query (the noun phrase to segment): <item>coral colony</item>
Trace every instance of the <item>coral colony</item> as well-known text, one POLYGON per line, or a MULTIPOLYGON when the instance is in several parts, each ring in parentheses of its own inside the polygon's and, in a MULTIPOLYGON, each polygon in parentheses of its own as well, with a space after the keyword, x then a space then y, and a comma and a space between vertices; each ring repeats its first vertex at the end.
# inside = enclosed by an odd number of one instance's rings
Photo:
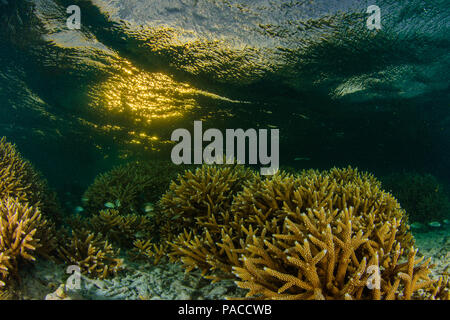
MULTIPOLYGON (((212 281, 235 280, 236 285, 247 292, 244 296, 251 299, 401 299, 449 299, 449 277, 430 278, 431 260, 418 256, 406 214, 392 194, 384 191, 379 180, 372 175, 353 168, 334 168, 324 171, 309 170, 291 173, 281 170, 273 175, 264 175, 238 163, 204 164, 189 170, 174 164, 143 163, 135 162, 119 167, 99 176, 85 194, 83 215, 61 215, 61 210, 45 182, 27 161, 3 138, 0 142, 0 299, 17 298, 19 271, 26 261, 53 260, 69 268, 75 268, 86 277, 94 279, 113 277, 123 269, 123 256, 119 257, 119 250, 123 249, 129 259, 150 261, 155 264, 179 263, 188 272, 195 269, 201 270, 201 276, 212 281)), ((61 286, 55 293, 59 298, 66 296, 61 286)), ((219 137, 218 132, 211 132, 203 137, 219 137)), ((178 136, 188 138, 184 131, 178 136)))
POLYGON ((271 175, 277 173, 279 166, 279 129, 270 129, 270 138, 271 152, 269 157, 268 152, 268 138, 267 129, 261 129, 257 131, 254 129, 249 129, 245 131, 242 129, 226 129, 224 149, 224 137, 220 130, 211 128, 202 133, 202 121, 194 121, 194 130, 193 149, 191 134, 187 129, 177 129, 172 132, 171 141, 177 141, 182 140, 172 149, 171 158, 173 163, 178 164, 192 164, 192 150, 193 150, 194 164, 202 164, 203 162, 207 164, 222 164, 225 156, 227 165, 236 162, 244 165, 246 157, 245 144, 247 138, 249 142, 248 164, 254 165, 259 163, 263 165, 269 165, 268 169, 262 167, 260 171, 262 175, 271 175), (203 151, 203 141, 213 141, 207 145, 203 151), (237 148, 237 156, 234 155, 237 148), (237 141, 236 149, 235 146, 235 141, 237 141), (224 156, 224 150, 226 151, 224 156))

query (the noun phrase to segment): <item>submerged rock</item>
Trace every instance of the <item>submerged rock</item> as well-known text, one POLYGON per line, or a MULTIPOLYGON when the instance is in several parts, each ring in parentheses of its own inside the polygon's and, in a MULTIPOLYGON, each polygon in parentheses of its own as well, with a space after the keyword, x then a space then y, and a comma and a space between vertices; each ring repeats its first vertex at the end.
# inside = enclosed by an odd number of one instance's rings
POLYGON ((46 294, 45 300, 72 300, 67 294, 65 290, 65 285, 63 284, 61 284, 57 289, 56 291, 47 295, 46 294))

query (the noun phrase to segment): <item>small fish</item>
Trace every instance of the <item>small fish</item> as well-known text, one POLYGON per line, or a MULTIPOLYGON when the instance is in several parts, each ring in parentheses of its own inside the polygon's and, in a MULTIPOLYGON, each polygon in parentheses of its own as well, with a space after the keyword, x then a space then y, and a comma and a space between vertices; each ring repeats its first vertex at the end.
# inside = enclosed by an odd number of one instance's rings
POLYGON ((411 224, 410 223, 410 227, 413 229, 421 229, 425 226, 421 223, 419 222, 415 222, 411 224))
POLYGON ((75 206, 74 213, 80 213, 84 211, 84 208, 80 206, 77 206, 76 208, 75 206))
POLYGON ((154 210, 154 205, 151 203, 145 203, 144 205, 144 209, 143 209, 145 213, 153 212, 154 210))
POLYGON ((107 202, 103 205, 107 208, 114 209, 115 207, 115 205, 114 204, 110 202, 107 202))
POLYGON ((308 118, 306 115, 295 113, 292 114, 295 116, 297 116, 307 120, 309 120, 309 116, 308 118))
POLYGON ((143 232, 139 231, 135 233, 135 237, 138 238, 143 238, 145 235, 143 232))
POLYGON ((443 222, 445 224, 450 224, 450 220, 446 219, 444 219, 443 222))
POLYGON ((84 204, 85 204, 90 200, 86 197, 82 197, 84 198, 81 198, 81 202, 84 204))
POLYGON ((441 227, 441 224, 439 222, 435 221, 428 223, 429 226, 439 228, 437 227, 441 227))
POLYGON ((298 157, 293 159, 295 160, 293 161, 308 161, 311 159, 307 157, 298 157))
POLYGON ((115 202, 115 205, 118 209, 121 205, 121 203, 119 199, 118 198, 115 202))

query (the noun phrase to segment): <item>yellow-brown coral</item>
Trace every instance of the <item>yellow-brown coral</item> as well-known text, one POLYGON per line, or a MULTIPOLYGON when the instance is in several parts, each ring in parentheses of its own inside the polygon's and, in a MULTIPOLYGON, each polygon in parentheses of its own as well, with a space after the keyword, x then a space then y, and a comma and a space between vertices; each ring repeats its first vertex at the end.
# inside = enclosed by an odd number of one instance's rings
POLYGON ((34 261, 36 254, 46 255, 55 248, 56 244, 55 242, 53 225, 43 218, 39 209, 20 203, 17 199, 9 198, 0 199, 0 279, 6 279, 9 274, 17 278, 18 266, 22 259, 27 260, 34 261))
POLYGON ((154 264, 158 264, 162 258, 166 256, 167 249, 168 245, 166 244, 162 244, 158 245, 149 240, 137 240, 133 243, 134 247, 130 252, 130 255, 133 260, 146 259, 152 259, 154 264))
POLYGON ((96 233, 101 233, 108 240, 121 247, 128 248, 132 247, 135 240, 142 238, 154 240, 154 234, 156 234, 155 224, 153 222, 153 216, 149 215, 127 214, 129 215, 121 214, 117 209, 106 209, 91 217, 83 217, 80 215, 74 215, 65 220, 72 229, 86 229, 96 233))
POLYGON ((55 253, 56 241, 54 223, 46 218, 51 218, 58 222, 59 216, 59 208, 54 193, 49 190, 46 182, 28 161, 24 160, 18 152, 13 144, 7 142, 5 138, 0 138, 0 286, 5 287, 5 282, 8 286, 4 292, 10 292, 12 281, 18 279, 18 267, 22 260, 34 261, 37 254, 48 258, 55 253))
POLYGON ((31 254, 39 244, 39 239, 36 239, 35 234, 41 219, 41 215, 39 210, 34 208, 23 205, 13 198, 8 198, 5 200, 1 200, 0 205, 0 251, 4 252, 11 257, 21 257, 28 260, 36 260, 31 254))
POLYGON ((49 217, 57 223, 60 223, 59 206, 57 202, 55 193, 49 189, 47 183, 35 169, 30 162, 22 158, 14 145, 7 142, 5 137, 0 139, 0 198, 5 198, 12 197, 23 203, 27 203, 31 206, 38 207, 45 216, 49 217))
POLYGON ((224 166, 204 165, 194 171, 187 170, 183 175, 179 175, 177 180, 172 182, 169 189, 162 197, 160 201, 162 212, 171 227, 166 231, 162 238, 169 239, 175 235, 182 232, 184 228, 195 229, 200 227, 201 223, 218 216, 228 211, 231 205, 234 196, 242 189, 244 182, 253 176, 253 172, 241 165, 228 165, 224 166))
POLYGON ((437 282, 433 284, 434 285, 426 290, 425 296, 430 299, 433 300, 450 300, 450 279, 448 275, 443 275, 445 276, 440 276, 437 282))
POLYGON ((9 272, 8 274, 8 269, 11 268, 11 264, 9 262, 10 257, 4 252, 0 252, 0 289, 5 286, 5 282, 3 282, 7 279, 9 272))
MULTIPOLYGON (((218 269, 229 274, 232 266, 234 275, 240 278, 239 286, 250 290, 248 297, 276 299, 402 299, 423 298, 422 293, 435 285, 429 277, 429 259, 421 264, 421 259, 416 259, 412 236, 409 231, 405 214, 394 197, 380 188, 380 183, 371 175, 351 168, 333 169, 322 172, 311 170, 295 175, 281 173, 265 179, 255 175, 248 181, 243 190, 236 195, 230 208, 217 214, 210 214, 210 207, 206 208, 201 218, 196 219, 198 227, 186 230, 176 238, 169 242, 172 247, 171 257, 180 259, 188 270, 199 268, 205 273, 218 269), (378 280, 373 290, 368 289, 368 283, 374 279, 378 280)), ((216 280, 222 277, 211 276, 216 280)))
POLYGON ((429 277, 429 260, 420 265, 421 259, 415 259, 416 250, 412 248, 412 238, 404 221, 406 217, 394 198, 380 189, 380 185, 373 176, 365 174, 360 175, 352 169, 335 169, 321 173, 312 171, 304 172, 299 176, 273 177, 262 182, 257 189, 251 186, 243 191, 235 201, 237 213, 253 209, 253 217, 264 216, 266 221, 255 218, 246 220, 263 231, 264 236, 255 236, 242 256, 242 265, 234 266, 234 273, 242 280, 237 282, 240 287, 250 289, 248 296, 275 299, 404 299, 419 298, 418 291, 433 284, 429 277), (409 251, 408 260, 400 263, 404 248, 409 251), (271 190, 277 190, 271 196, 271 190))
POLYGON ((95 234, 85 229, 72 230, 72 236, 66 242, 58 248, 59 257, 69 265, 78 265, 83 273, 96 278, 103 279, 116 274, 122 268, 122 259, 117 258, 120 250, 114 251, 113 246, 104 240, 101 234, 95 234))
POLYGON ((413 239, 408 226, 406 214, 394 197, 381 189, 381 183, 368 173, 360 173, 351 167, 343 169, 334 168, 328 171, 320 172, 313 170, 304 171, 297 175, 280 173, 268 178, 262 178, 258 176, 236 196, 231 209, 234 216, 245 216, 245 222, 255 227, 264 227, 268 235, 280 232, 282 224, 286 216, 292 211, 297 211, 305 213, 310 209, 318 209, 325 208, 331 211, 335 209, 354 208, 356 216, 360 216, 362 220, 357 227, 368 234, 381 227, 385 221, 399 220, 399 229, 396 237, 401 241, 403 246, 407 247, 413 244, 413 239))
POLYGON ((134 214, 125 215, 121 215, 118 210, 112 209, 103 210, 97 215, 88 220, 88 224, 90 229, 97 233, 101 233, 107 237, 110 241, 129 248, 138 237, 144 237, 148 238, 151 237, 152 231, 152 226, 150 222, 150 218, 146 216, 134 214))
POLYGON ((407 262, 399 262, 403 249, 395 237, 398 226, 397 221, 386 221, 377 234, 377 240, 369 240, 370 236, 362 231, 356 222, 360 219, 356 214, 353 207, 342 210, 309 210, 307 214, 291 211, 284 222, 285 233, 275 235, 271 240, 255 238, 253 243, 246 248, 248 252, 243 257, 243 267, 234 267, 234 273, 241 279, 236 283, 242 288, 249 289, 248 296, 270 299, 403 299, 420 298, 417 293, 419 289, 428 288, 434 283, 429 277, 429 260, 421 264, 422 259, 416 259, 415 255, 417 251, 411 246, 407 262))

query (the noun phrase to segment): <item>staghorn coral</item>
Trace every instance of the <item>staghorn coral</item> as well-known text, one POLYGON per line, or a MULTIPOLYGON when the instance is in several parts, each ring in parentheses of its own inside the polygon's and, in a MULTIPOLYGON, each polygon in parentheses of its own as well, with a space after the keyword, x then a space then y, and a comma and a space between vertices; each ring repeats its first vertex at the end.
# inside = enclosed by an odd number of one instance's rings
POLYGON ((105 208, 105 203, 110 202, 117 203, 116 209, 125 214, 132 213, 141 213, 145 203, 155 203, 168 187, 171 181, 184 167, 175 165, 171 163, 156 161, 149 163, 136 161, 123 165, 114 168, 108 172, 97 176, 92 185, 86 191, 83 197, 87 199, 85 206, 86 211, 92 214, 96 214, 101 210, 105 208))
POLYGON ((393 197, 380 189, 380 184, 373 176, 366 174, 359 174, 352 169, 334 169, 321 173, 311 171, 305 172, 297 178, 290 176, 282 178, 274 177, 265 181, 266 186, 258 191, 250 187, 242 192, 237 198, 238 211, 249 210, 242 203, 253 204, 253 210, 259 213, 278 211, 275 224, 263 226, 263 236, 254 236, 252 244, 248 245, 242 257, 242 265, 234 265, 233 272, 242 280, 237 282, 239 286, 250 290, 247 296, 274 299, 402 299, 421 298, 420 290, 432 286, 433 282, 429 277, 429 260, 420 265, 422 259, 415 259, 416 251, 412 246, 413 240, 408 230, 405 213, 393 197), (279 205, 261 205, 269 202, 266 195, 263 191, 274 187, 278 194, 275 198, 279 205), (375 270, 378 274, 378 288, 368 289, 368 283, 375 270), (400 258, 405 254, 403 247, 409 249, 408 260, 400 263, 400 258), (280 185, 287 186, 290 192, 282 189, 280 185))
POLYGON ((356 210, 356 214, 364 219, 359 226, 363 232, 369 233, 381 227, 384 222, 396 219, 400 221, 399 229, 397 235, 402 244, 407 247, 413 244, 413 239, 410 233, 406 214, 397 201, 392 195, 381 189, 381 183, 369 173, 364 172, 360 173, 357 169, 349 167, 344 169, 336 168, 321 172, 313 170, 304 171, 295 176, 283 174, 276 175, 261 181, 261 178, 255 179, 253 184, 245 188, 236 198, 233 204, 232 210, 235 215, 250 214, 248 221, 255 226, 264 224, 265 228, 271 233, 279 233, 280 224, 288 213, 287 207, 291 211, 297 210, 304 213, 309 209, 327 208, 331 210, 352 207, 356 210), (268 221, 272 221, 272 227, 268 226, 268 221), (257 222, 255 217, 260 217, 257 222))
POLYGON ((272 239, 262 239, 255 237, 254 243, 247 247, 248 253, 243 256, 243 267, 233 267, 234 274, 241 279, 237 283, 239 287, 249 289, 248 297, 271 299, 344 299, 348 300, 359 299, 403 299, 420 298, 418 290, 432 286, 434 282, 429 277, 429 260, 422 263, 423 258, 416 259, 417 250, 410 248, 406 262, 399 262, 404 250, 396 239, 399 223, 395 218, 391 221, 386 221, 377 233, 377 240, 371 240, 369 235, 363 232, 355 222, 361 221, 354 208, 350 207, 343 210, 308 210, 307 214, 291 211, 285 219, 284 226, 285 232, 274 235, 272 239))
MULTIPOLYGON (((396 219, 400 220, 397 236, 404 246, 412 245, 412 237, 408 230, 407 223, 401 220, 405 215, 394 198, 380 189, 380 184, 371 174, 361 173, 352 168, 340 169, 334 168, 329 171, 321 172, 312 170, 304 171, 298 175, 293 175, 282 172, 269 178, 263 178, 255 173, 245 184, 242 191, 235 196, 229 211, 221 212, 217 214, 207 214, 197 219, 197 228, 186 230, 170 242, 171 248, 170 256, 175 260, 181 260, 188 271, 194 268, 200 268, 204 274, 218 269, 227 274, 231 273, 231 266, 240 266, 239 256, 246 252, 246 248, 256 236, 265 239, 271 239, 273 235, 284 233, 283 224, 290 211, 306 212, 312 209, 329 208, 329 210, 342 209, 353 206, 357 215, 361 218, 356 227, 376 238, 375 230, 381 227, 385 221, 396 219)), ((216 280, 215 276, 206 276, 216 280)))
POLYGON ((428 223, 434 221, 441 221, 445 219, 449 219, 450 207, 450 201, 443 187, 433 175, 429 174, 421 174, 410 172, 394 173, 383 178, 383 186, 395 195, 408 214, 410 222, 415 222, 428 223))
POLYGON ((47 183, 35 169, 29 161, 24 160, 13 144, 7 142, 5 137, 0 139, 0 198, 17 198, 19 202, 27 203, 31 206, 38 207, 45 216, 52 219, 56 223, 61 223, 61 219, 59 214, 60 208, 56 198, 56 193, 50 190, 47 183))
POLYGON ((215 215, 205 214, 196 219, 198 227, 184 231, 171 241, 171 258, 181 260, 188 271, 199 267, 207 278, 219 280, 232 274, 241 279, 237 283, 242 288, 249 289, 248 297, 272 299, 412 299, 437 297, 436 283, 429 278, 430 269, 429 260, 417 259, 405 213, 392 195, 383 191, 380 182, 371 175, 349 167, 345 169, 333 169, 322 172, 311 170, 292 175, 281 172, 271 177, 263 178, 256 174, 247 181, 242 191, 235 196, 229 210, 215 215), (367 287, 375 275, 379 285, 372 290, 367 287), (223 274, 207 274, 220 269, 223 274))
POLYGON ((152 214, 143 215, 131 214, 126 215, 122 214, 116 209, 107 209, 105 210, 101 210, 98 214, 91 217, 84 217, 78 214, 71 216, 66 219, 66 223, 70 226, 72 230, 77 229, 86 229, 96 233, 100 233, 108 240, 121 247, 128 248, 133 247, 133 242, 138 239, 145 238, 155 241, 154 236, 157 232, 152 214))
POLYGON ((86 229, 77 229, 72 231, 72 236, 64 241, 62 245, 58 248, 59 257, 65 262, 70 265, 78 265, 83 273, 96 278, 103 279, 116 274, 122 267, 123 260, 118 258, 119 250, 115 251, 112 246, 108 241, 104 240, 101 234, 95 234, 86 229))
MULTIPOLYGON (((268 203, 274 206, 268 211, 275 218, 280 212, 277 202, 272 200, 276 197, 275 191, 263 187, 263 177, 239 167, 245 174, 239 185, 242 191, 234 194, 233 201, 228 202, 226 207, 214 211, 208 208, 198 209, 195 217, 196 223, 195 227, 190 227, 179 234, 170 241, 171 251, 169 255, 172 260, 181 260, 187 271, 197 268, 201 269, 204 276, 215 281, 232 276, 231 271, 231 266, 240 264, 239 257, 244 251, 243 249, 251 242, 253 237, 258 233, 258 227, 254 228, 258 223, 262 225, 266 224, 276 228, 276 219, 268 219, 267 212, 260 214, 245 200, 241 199, 239 195, 247 191, 251 194, 257 190, 264 190, 264 194, 267 195, 268 203), (220 271, 220 276, 212 274, 208 271, 220 271), (242 210, 233 209, 238 207, 242 210)), ((282 179, 288 175, 284 174, 275 175, 276 179, 282 179)), ((290 184, 280 184, 283 188, 288 189, 290 184)), ((228 170, 235 170, 231 166, 228 170)), ((264 206, 261 202, 257 206, 264 206)))
POLYGON ((4 282, 7 278, 9 274, 8 271, 11 267, 11 265, 9 262, 10 257, 4 252, 0 252, 0 289, 5 286, 5 282, 4 282))
POLYGON ((7 279, 7 276, 12 276, 17 279, 18 271, 18 265, 23 260, 34 261, 36 254, 47 256, 56 248, 56 238, 53 224, 43 218, 39 209, 20 202, 16 199, 9 197, 0 200, 0 279, 7 279))
POLYGON ((16 295, 15 293, 8 290, 2 291, 0 288, 0 300, 17 300, 16 295))
POLYGON ((0 141, 0 260, 0 285, 4 290, 5 295, 10 297, 11 287, 18 278, 19 265, 24 261, 34 261, 38 255, 48 258, 53 257, 57 245, 55 229, 55 222, 60 222, 59 207, 56 198, 56 194, 49 189, 47 183, 28 161, 23 159, 14 146, 3 137, 0 141))
MULTIPOLYGON (((237 164, 223 166, 209 165, 204 165, 194 171, 185 171, 184 175, 179 175, 177 180, 172 182, 168 191, 164 194, 159 203, 160 208, 157 212, 156 219, 160 232, 159 240, 162 245, 159 251, 153 250, 157 255, 162 250, 169 253, 169 257, 173 262, 180 259, 186 261, 186 265, 192 265, 191 269, 203 263, 209 264, 205 262, 211 255, 207 249, 191 254, 189 249, 185 250, 181 244, 190 242, 191 233, 198 233, 206 226, 213 227, 218 233, 223 224, 230 219, 229 211, 233 198, 247 180, 251 180, 254 175, 253 171, 237 164)), ((211 248, 215 252, 222 249, 216 247, 215 240, 208 238, 211 248)), ((210 262, 217 269, 222 269, 221 262, 213 258, 210 262)))
POLYGON ((437 282, 434 283, 431 287, 427 289, 425 294, 424 294, 428 299, 433 300, 450 300, 450 279, 447 274, 446 276, 440 276, 437 282))
POLYGON ((150 237, 152 234, 152 225, 149 217, 133 214, 125 215, 121 215, 118 210, 110 209, 106 210, 103 210, 97 215, 89 219, 87 223, 90 229, 97 233, 101 233, 107 237, 111 241, 119 245, 130 247, 135 240, 139 237, 150 237))
POLYGON ((17 151, 15 146, 7 142, 4 136, 0 141, 0 194, 2 198, 12 197, 17 199, 22 202, 27 202, 32 205, 36 205, 40 202, 43 191, 43 187, 38 174, 29 162, 22 159, 21 155, 17 151))
POLYGON ((182 232, 184 228, 195 229, 201 228, 210 219, 214 219, 222 213, 227 212, 231 205, 234 195, 241 190, 244 183, 253 177, 254 173, 250 170, 241 165, 226 165, 222 166, 210 165, 204 165, 194 171, 187 170, 183 175, 179 175, 176 181, 171 182, 169 190, 162 197, 160 201, 161 211, 163 218, 167 221, 162 231, 164 239, 170 239, 174 236, 182 232))
POLYGON ((153 259, 153 262, 156 266, 166 255, 167 250, 168 246, 167 244, 162 244, 158 245, 149 240, 137 240, 133 243, 134 247, 129 253, 130 257, 134 260, 147 259, 153 259))
MULTIPOLYGON (((340 185, 351 183, 362 184, 366 182, 375 187, 381 188, 381 182, 372 174, 368 172, 360 172, 357 168, 353 168, 349 166, 346 168, 335 168, 337 167, 332 168, 328 171, 325 171, 325 175, 331 179, 336 181, 340 185)), ((314 171, 308 170, 306 173, 314 171)))

